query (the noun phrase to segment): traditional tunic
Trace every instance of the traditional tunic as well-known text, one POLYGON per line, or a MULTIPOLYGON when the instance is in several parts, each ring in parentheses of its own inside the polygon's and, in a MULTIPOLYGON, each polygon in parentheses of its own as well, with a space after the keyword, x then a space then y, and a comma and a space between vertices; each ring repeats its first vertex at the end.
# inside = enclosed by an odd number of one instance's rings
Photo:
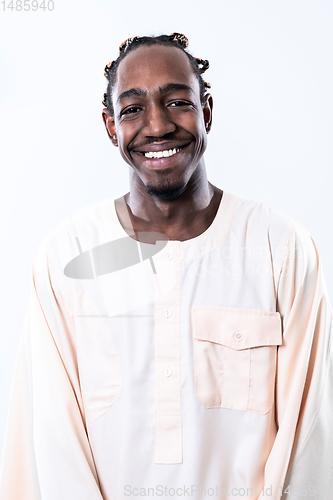
POLYGON ((265 499, 333 499, 333 383, 331 335, 332 315, 317 248, 308 232, 298 223, 263 204, 224 192, 218 211, 211 225, 201 235, 186 241, 157 240, 156 244, 140 243, 129 236, 118 220, 114 198, 108 198, 78 211, 62 221, 40 244, 33 265, 32 290, 16 367, 5 446, 0 494, 1 500, 120 500, 138 496, 142 498, 180 496, 202 500, 206 498, 265 499))

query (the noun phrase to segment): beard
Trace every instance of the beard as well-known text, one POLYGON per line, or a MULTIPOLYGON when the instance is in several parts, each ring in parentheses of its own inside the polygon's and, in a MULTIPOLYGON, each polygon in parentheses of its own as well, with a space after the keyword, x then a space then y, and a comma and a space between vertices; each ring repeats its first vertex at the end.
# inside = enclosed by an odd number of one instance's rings
POLYGON ((166 182, 160 186, 153 186, 149 184, 146 185, 146 190, 149 195, 155 196, 161 198, 165 200, 171 200, 176 198, 181 195, 184 191, 186 187, 186 182, 182 181, 175 185, 171 185, 167 182, 166 182))

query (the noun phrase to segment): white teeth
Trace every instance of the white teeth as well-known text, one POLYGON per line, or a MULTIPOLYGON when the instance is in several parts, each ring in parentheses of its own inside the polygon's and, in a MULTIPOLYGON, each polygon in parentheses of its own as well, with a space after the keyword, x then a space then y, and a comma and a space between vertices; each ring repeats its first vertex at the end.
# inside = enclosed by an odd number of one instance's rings
POLYGON ((176 148, 168 150, 153 152, 146 152, 144 153, 145 157, 150 158, 157 158, 168 157, 172 156, 181 150, 181 148, 176 148))

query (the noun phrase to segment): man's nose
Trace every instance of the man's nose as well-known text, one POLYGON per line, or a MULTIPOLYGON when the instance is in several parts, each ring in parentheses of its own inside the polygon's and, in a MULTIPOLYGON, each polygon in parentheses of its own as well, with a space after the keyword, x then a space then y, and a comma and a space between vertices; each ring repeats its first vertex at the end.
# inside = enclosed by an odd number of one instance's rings
POLYGON ((161 137, 176 130, 176 126, 169 115, 167 111, 163 106, 153 105, 147 109, 145 119, 145 123, 142 132, 147 136, 161 137))

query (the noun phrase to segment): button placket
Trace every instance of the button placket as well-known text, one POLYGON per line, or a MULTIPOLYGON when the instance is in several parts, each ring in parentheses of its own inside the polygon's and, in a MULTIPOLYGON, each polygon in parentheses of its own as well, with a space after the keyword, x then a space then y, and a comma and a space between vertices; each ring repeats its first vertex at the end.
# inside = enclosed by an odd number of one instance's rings
POLYGON ((157 265, 155 307, 155 414, 155 463, 167 463, 171 464, 182 463, 182 429, 181 396, 180 361, 181 352, 180 345, 180 278, 181 274, 180 251, 180 242, 169 241, 167 247, 159 255, 157 259, 157 265), (170 449, 170 438, 174 442, 170 449))

